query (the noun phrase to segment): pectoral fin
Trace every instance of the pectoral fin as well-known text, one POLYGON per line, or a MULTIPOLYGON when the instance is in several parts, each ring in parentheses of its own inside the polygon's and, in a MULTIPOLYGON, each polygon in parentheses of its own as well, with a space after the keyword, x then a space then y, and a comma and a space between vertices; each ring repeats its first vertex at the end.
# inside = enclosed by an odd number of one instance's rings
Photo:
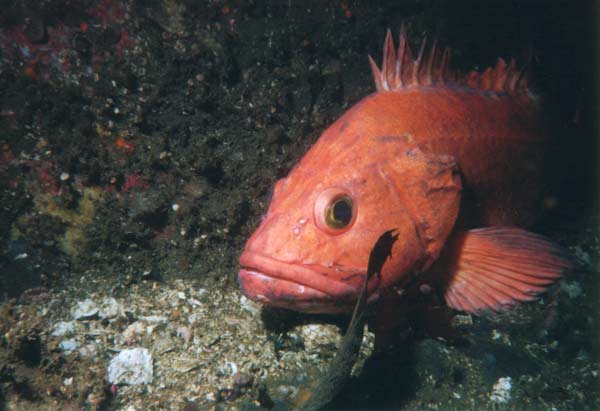
POLYGON ((518 228, 504 227, 490 227, 479 229, 469 230, 454 237, 442 264, 447 276, 445 298, 448 305, 454 309, 475 313, 487 310, 498 311, 511 307, 521 302, 533 300, 565 272, 574 266, 564 250, 544 237, 518 228))

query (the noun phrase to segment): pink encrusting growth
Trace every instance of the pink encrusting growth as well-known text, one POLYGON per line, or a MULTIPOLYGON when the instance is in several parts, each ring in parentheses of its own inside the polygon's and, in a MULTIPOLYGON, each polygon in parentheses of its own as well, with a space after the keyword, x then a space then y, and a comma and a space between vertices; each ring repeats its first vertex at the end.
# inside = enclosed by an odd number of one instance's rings
MULTIPOLYGON (((34 16, 28 16, 19 24, 0 29, 0 49, 10 57, 19 59, 24 63, 23 74, 34 79, 47 81, 57 76, 76 72, 78 53, 75 47, 77 36, 89 34, 90 26, 94 30, 99 31, 107 29, 118 30, 119 37, 116 43, 110 46, 110 51, 119 57, 123 56, 124 50, 130 49, 135 45, 135 41, 127 30, 119 27, 126 17, 126 13, 122 6, 113 0, 103 0, 80 12, 89 17, 89 21, 82 21, 72 26, 60 21, 47 27, 41 18, 34 16), (36 25, 36 32, 42 33, 37 36, 28 35, 28 26, 36 25)), ((107 58, 104 54, 106 50, 102 50, 90 40, 91 46, 91 68, 96 71, 107 58)), ((86 70, 79 70, 79 74, 86 73, 86 70)), ((59 19, 64 16, 57 16, 59 19)))

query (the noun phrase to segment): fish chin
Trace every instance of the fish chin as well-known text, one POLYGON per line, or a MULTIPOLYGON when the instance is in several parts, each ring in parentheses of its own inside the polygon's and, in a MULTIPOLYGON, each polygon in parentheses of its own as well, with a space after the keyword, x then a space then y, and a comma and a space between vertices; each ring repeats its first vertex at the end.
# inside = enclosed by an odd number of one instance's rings
POLYGON ((313 265, 305 265, 277 260, 259 253, 246 250, 240 258, 242 266, 238 276, 240 286, 244 294, 251 299, 269 305, 303 312, 316 313, 340 313, 351 312, 358 296, 364 275, 350 276, 348 280, 335 279, 328 269, 313 265))

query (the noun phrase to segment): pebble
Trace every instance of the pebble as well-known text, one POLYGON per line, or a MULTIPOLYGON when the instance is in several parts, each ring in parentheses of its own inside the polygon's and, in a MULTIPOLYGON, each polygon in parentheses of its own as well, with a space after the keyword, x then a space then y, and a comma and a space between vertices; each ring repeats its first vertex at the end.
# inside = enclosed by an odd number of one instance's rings
POLYGON ((134 348, 123 350, 110 361, 108 368, 108 372, 107 379, 110 384, 121 384, 136 385, 152 383, 153 378, 152 357, 149 351, 144 348, 134 348))
POLYGON ((182 357, 175 359, 172 363, 172 368, 178 372, 186 373, 196 369, 202 366, 202 363, 195 358, 189 357, 182 357))
POLYGON ((98 348, 96 343, 89 343, 79 349, 79 356, 80 354, 83 358, 84 357, 92 359, 97 357, 98 353, 98 348))
POLYGON ((114 318, 124 313, 124 311, 121 305, 117 301, 114 297, 109 297, 104 299, 100 306, 98 314, 100 318, 105 319, 114 318))
POLYGON ((258 315, 260 312, 260 305, 252 301, 246 297, 242 295, 240 298, 240 304, 243 310, 247 311, 253 315, 258 315))
POLYGON ((161 355, 176 349, 176 344, 170 336, 161 335, 154 343, 152 349, 154 354, 161 355))
POLYGON ((76 342, 78 341, 71 339, 67 339, 69 340, 64 340, 59 343, 59 346, 61 350, 67 353, 68 353, 73 351, 79 347, 79 342, 76 342))
POLYGON ((306 324, 295 327, 293 331, 299 334, 301 337, 307 352, 321 352, 322 346, 333 343, 338 344, 341 342, 342 336, 338 327, 330 324, 306 324))
POLYGON ((140 321, 136 321, 128 326, 123 332, 123 336, 127 344, 131 344, 136 340, 138 336, 142 336, 146 331, 146 325, 140 321))
POLYGON ((511 395, 512 381, 511 377, 503 377, 498 379, 498 380, 494 385, 490 396, 490 400, 494 403, 502 404, 502 403, 506 403, 511 399, 511 395))
POLYGON ((181 338, 187 343, 188 343, 192 340, 193 334, 190 328, 188 327, 183 326, 179 326, 176 330, 176 335, 181 338))
POLYGON ((576 258, 577 258, 585 264, 585 265, 590 266, 592 265, 592 259, 590 254, 582 249, 580 246, 576 246, 574 250, 576 258))
POLYGON ((149 323, 160 324, 164 324, 168 322, 168 318, 165 316, 153 315, 145 316, 141 315, 143 316, 139 316, 139 319, 145 321, 149 323))
POLYGON ((560 283, 560 289, 567 294, 570 299, 576 299, 582 295, 583 294, 583 290, 580 284, 579 283, 574 281, 570 282, 569 282, 564 281, 560 283))
POLYGON ((63 321, 59 321, 61 322, 56 323, 51 333, 52 336, 63 336, 72 334, 75 332, 76 324, 72 321, 67 322, 63 321))
POLYGON ((94 316, 98 313, 99 309, 96 304, 91 299, 87 299, 76 303, 76 307, 71 310, 72 317, 76 320, 89 318, 94 316))

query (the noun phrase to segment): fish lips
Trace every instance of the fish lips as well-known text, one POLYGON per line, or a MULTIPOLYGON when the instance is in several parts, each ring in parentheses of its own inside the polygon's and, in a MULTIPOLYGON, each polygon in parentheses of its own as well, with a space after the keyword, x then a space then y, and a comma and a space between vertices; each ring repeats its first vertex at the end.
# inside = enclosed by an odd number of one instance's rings
MULTIPOLYGON (((309 313, 340 313, 351 312, 356 302, 364 281, 364 274, 352 274, 341 277, 339 271, 334 279, 333 270, 316 265, 305 265, 297 263, 284 262, 255 252, 247 251, 239 258, 243 268, 239 271, 238 279, 242 292, 250 299, 269 305, 309 313)), ((378 297, 377 289, 380 280, 376 276, 369 281, 369 303, 375 301, 378 297)))

